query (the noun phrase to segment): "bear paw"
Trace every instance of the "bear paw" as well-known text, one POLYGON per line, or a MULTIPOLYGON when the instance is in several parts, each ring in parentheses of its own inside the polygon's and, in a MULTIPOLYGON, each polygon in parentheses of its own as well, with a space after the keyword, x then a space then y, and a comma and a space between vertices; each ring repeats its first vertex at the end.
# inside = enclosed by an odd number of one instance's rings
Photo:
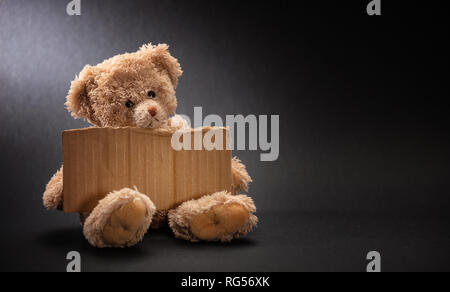
POLYGON ((244 195, 234 196, 226 192, 220 192, 210 196, 206 196, 198 200, 190 201, 183 204, 175 210, 171 211, 169 215, 169 223, 174 232, 176 237, 192 241, 217 241, 228 242, 234 239, 247 235, 256 225, 258 221, 257 217, 253 214, 256 210, 252 199, 244 195))
POLYGON ((84 232, 85 236, 91 245, 98 247, 129 247, 134 245, 141 241, 149 228, 156 210, 155 206, 148 197, 136 191, 129 189, 123 189, 123 190, 109 194, 106 198, 102 200, 86 220, 84 227, 84 232))

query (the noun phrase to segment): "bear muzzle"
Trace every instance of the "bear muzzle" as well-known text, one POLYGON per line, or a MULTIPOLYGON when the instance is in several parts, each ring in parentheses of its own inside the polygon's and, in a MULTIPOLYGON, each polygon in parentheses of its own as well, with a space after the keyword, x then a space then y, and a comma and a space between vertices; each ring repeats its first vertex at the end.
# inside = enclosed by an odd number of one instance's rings
POLYGON ((168 119, 163 108, 153 101, 146 101, 139 104, 136 108, 134 112, 134 119, 137 127, 146 128, 156 128, 161 127, 162 124, 168 119))

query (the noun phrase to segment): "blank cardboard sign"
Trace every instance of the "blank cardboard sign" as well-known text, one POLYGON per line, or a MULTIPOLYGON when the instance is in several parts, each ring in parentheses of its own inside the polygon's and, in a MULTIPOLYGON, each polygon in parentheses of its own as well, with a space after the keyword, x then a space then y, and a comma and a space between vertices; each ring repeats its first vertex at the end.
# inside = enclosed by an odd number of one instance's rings
MULTIPOLYGON (((63 132, 63 150, 64 172, 63 191, 65 212, 89 212, 93 210, 99 201, 111 192, 125 188, 137 188, 140 192, 149 196, 160 211, 171 209, 186 201, 224 190, 231 191, 232 180, 231 165, 231 152, 227 146, 224 150, 186 150, 176 151, 172 146, 171 142, 173 132, 166 130, 157 130, 133 128, 89 128, 63 132)), ((203 137, 212 131, 221 135, 216 137, 223 137, 224 145, 228 145, 229 133, 226 128, 202 128, 185 132, 177 146, 188 141, 186 137, 191 137, 191 144, 193 149, 195 137, 203 137)))

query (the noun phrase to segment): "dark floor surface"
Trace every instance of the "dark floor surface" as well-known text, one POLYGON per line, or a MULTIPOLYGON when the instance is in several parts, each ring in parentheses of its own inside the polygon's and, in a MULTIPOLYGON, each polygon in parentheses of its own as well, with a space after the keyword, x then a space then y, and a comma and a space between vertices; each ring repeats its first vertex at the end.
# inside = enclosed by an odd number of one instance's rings
POLYGON ((381 253, 383 271, 437 271, 448 270, 450 238, 448 234, 449 220, 438 215, 415 214, 400 216, 387 214, 378 216, 347 212, 292 212, 272 213, 260 213, 261 223, 258 229, 248 237, 229 244, 201 243, 194 244, 174 239, 170 230, 152 231, 138 247, 127 249, 97 249, 89 246, 83 236, 75 215, 53 213, 54 224, 43 227, 32 227, 26 232, 15 232, 1 241, 1 270, 26 271, 64 271, 67 263, 65 257, 68 252, 73 250, 81 252, 83 271, 181 271, 185 272, 208 271, 242 272, 249 271, 269 272, 274 271, 365 271, 367 263, 366 256, 369 251, 375 250, 381 253))

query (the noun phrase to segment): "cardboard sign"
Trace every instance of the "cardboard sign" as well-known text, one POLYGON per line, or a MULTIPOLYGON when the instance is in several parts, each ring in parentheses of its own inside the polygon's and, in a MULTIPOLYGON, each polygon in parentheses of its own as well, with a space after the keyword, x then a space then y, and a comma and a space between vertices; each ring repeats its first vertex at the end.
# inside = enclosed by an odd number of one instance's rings
MULTIPOLYGON (((89 128, 87 129, 63 131, 63 150, 64 172, 63 191, 65 212, 91 212, 101 199, 111 192, 127 188, 137 188, 140 192, 149 196, 159 210, 166 210, 171 209, 186 201, 224 190, 231 191, 232 180, 231 165, 231 152, 226 146, 224 150, 174 150, 171 143, 173 132, 166 130, 157 130, 133 128, 89 128)), ((191 137, 192 145, 199 134, 203 137, 210 131, 218 131, 224 140, 223 145, 227 145, 229 134, 228 130, 224 128, 204 128, 185 132, 191 137)))

